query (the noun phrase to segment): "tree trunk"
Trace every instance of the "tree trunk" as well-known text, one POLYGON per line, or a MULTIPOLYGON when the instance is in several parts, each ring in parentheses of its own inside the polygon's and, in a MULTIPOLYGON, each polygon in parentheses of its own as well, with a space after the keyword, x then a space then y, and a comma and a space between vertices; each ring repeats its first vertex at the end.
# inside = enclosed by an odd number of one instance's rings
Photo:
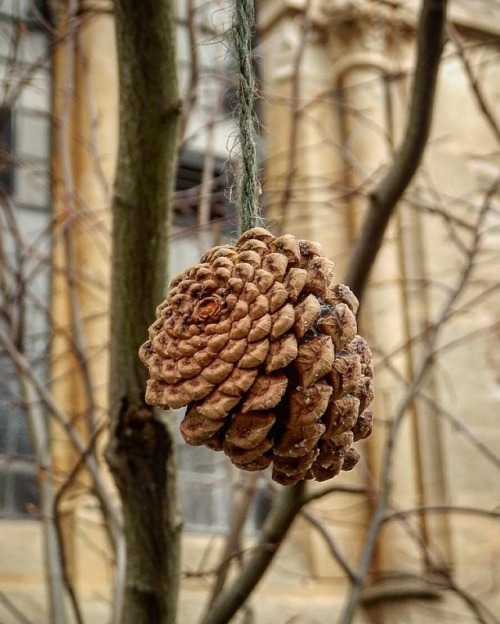
POLYGON ((158 624, 175 622, 179 575, 180 517, 178 513, 172 438, 167 428, 144 401, 147 371, 137 357, 138 349, 147 337, 147 328, 154 319, 155 308, 165 296, 168 228, 172 193, 176 170, 175 161, 177 129, 180 110, 175 61, 174 0, 115 0, 120 89, 120 116, 118 165, 113 204, 113 256, 111 300, 110 391, 110 437, 106 456, 121 495, 127 556, 126 582, 122 622, 158 624))

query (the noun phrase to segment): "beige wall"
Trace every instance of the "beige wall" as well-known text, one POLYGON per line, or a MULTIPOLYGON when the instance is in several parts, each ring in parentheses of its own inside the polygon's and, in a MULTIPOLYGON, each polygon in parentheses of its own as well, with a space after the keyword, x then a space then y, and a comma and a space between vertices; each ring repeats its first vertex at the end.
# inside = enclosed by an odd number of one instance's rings
MULTIPOLYGON (((365 206, 364 196, 348 192, 361 183, 369 189, 389 156, 388 123, 382 73, 408 70, 413 64, 412 14, 393 23, 385 12, 380 22, 371 18, 353 28, 340 12, 321 10, 321 3, 312 3, 308 17, 314 26, 306 32, 301 26, 307 2, 261 1, 266 180, 264 188, 271 227, 322 242, 336 263, 340 280, 365 206)), ((363 331, 377 350, 394 351, 433 318, 443 301, 443 287, 456 281, 463 258, 450 243, 450 229, 445 221, 402 203, 374 272, 362 319, 363 331), (440 288, 402 290, 401 280, 437 280, 440 288), (405 314, 405 296, 411 305, 405 314)), ((92 18, 82 30, 80 42, 86 64, 74 63, 75 88, 85 94, 72 114, 77 133, 68 138, 74 165, 73 182, 80 196, 79 208, 92 207, 90 226, 104 235, 90 239, 78 231, 78 261, 83 271, 107 284, 108 191, 102 177, 110 184, 116 147, 116 77, 111 15, 104 13, 92 18), (103 170, 96 170, 86 140, 93 139, 103 170)), ((392 498, 401 509, 424 504, 451 504, 492 509, 498 500, 500 481, 492 466, 459 431, 422 403, 409 412, 400 432, 392 498)), ((422 171, 414 185, 432 200, 430 179, 453 216, 473 222, 478 201, 498 171, 497 145, 479 113, 457 59, 449 58, 443 65, 432 137, 422 171)), ((499 310, 498 297, 454 318, 442 336, 441 344, 497 323, 497 330, 472 341, 465 341, 439 356, 433 381, 425 390, 468 427, 474 437, 497 452, 500 447, 497 418, 500 399, 497 355, 499 310)), ((332 560, 322 538, 301 519, 251 603, 258 624, 322 624, 334 621, 342 606, 347 583, 340 567, 332 560)), ((500 549, 497 527, 493 520, 441 515, 412 526, 456 571, 460 584, 482 594, 491 584, 500 549)), ((106 622, 111 578, 110 556, 93 502, 76 491, 68 506, 72 568, 90 622, 106 622)), ((0 590, 36 621, 46 621, 40 526, 35 522, 1 522, 0 590)), ((370 517, 370 502, 359 496, 336 494, 312 505, 312 510, 334 536, 347 560, 356 561, 370 517)), ((405 580, 404 574, 422 574, 425 568, 419 549, 402 523, 385 528, 375 559, 375 572, 397 571, 397 582, 386 590, 392 596, 398 591, 407 597, 430 589, 405 580)), ((337 483, 364 486, 378 476, 387 423, 405 388, 389 371, 377 373, 376 428, 371 440, 363 445, 363 461, 355 472, 339 477, 337 483)), ((204 605, 209 585, 195 571, 216 563, 221 539, 190 534, 183 536, 183 569, 187 572, 181 596, 181 623, 195 622, 204 605)), ((464 605, 448 597, 444 603, 415 602, 375 603, 370 612, 376 622, 466 621, 464 605)), ((105 312, 107 299, 87 290, 80 293, 89 351, 95 360, 95 383, 102 383, 107 335, 105 312)), ((399 140, 408 105, 408 82, 400 81, 394 89, 394 142, 399 140)), ((499 255, 485 254, 471 296, 498 278, 499 255)), ((73 379, 54 388, 58 398, 78 411, 84 403, 81 382, 73 379)), ((420 344, 402 351, 392 362, 409 379, 418 365, 424 347, 420 344)), ((500 77, 497 62, 485 68, 488 101, 498 110, 500 77)), ((54 450, 57 465, 67 471, 73 460, 62 435, 54 450)), ((56 345, 59 377, 74 365, 59 354, 68 351, 64 341, 56 345)), ((66 286, 55 283, 55 293, 61 327, 70 324, 69 314, 57 300, 66 286)), ((0 600, 0 621, 6 624, 16 621, 0 600)), ((493 250, 498 248, 498 231, 487 240, 493 250)), ((59 79, 67 75, 62 52, 59 79)), ((489 602, 492 610, 500 608, 498 595, 489 602)), ((371 596, 383 596, 375 585, 371 596)), ((55 261, 65 262, 61 250, 55 261)))

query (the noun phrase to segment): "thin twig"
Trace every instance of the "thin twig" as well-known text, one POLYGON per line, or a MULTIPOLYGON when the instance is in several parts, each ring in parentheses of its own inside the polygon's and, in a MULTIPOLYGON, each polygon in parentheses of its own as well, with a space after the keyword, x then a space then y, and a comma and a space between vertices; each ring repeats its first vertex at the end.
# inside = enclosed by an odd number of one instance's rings
POLYGON ((319 489, 315 489, 305 494, 303 498, 304 504, 305 505, 315 500, 318 500, 332 493, 337 493, 335 492, 363 495, 367 495, 367 490, 365 487, 353 486, 341 484, 335 484, 319 489))
POLYGON ((303 508, 300 512, 300 515, 312 526, 316 529, 323 539, 331 555, 337 562, 351 582, 355 582, 356 578, 356 572, 347 559, 342 553, 324 523, 314 514, 308 510, 303 508))
MULTIPOLYGON (((18 351, 4 330, 0 327, 0 344, 4 349, 19 370, 21 375, 25 375, 32 384, 40 400, 46 407, 57 423, 61 425, 68 433, 68 437, 76 451, 80 454, 84 454, 87 447, 68 416, 60 407, 44 384, 34 372, 25 356, 18 351)), ((111 496, 103 474, 94 456, 90 454, 85 457, 85 464, 93 479, 94 491, 102 507, 105 519, 109 525, 115 542, 119 537, 121 530, 121 517, 118 510, 112 502, 111 496)))
MULTIPOLYGON (((53 512, 54 490, 49 432, 44 412, 39 401, 37 401, 36 391, 32 382, 17 367, 17 373, 26 407, 31 436, 38 465, 38 478, 40 497, 41 516, 43 524, 45 571, 48 590, 51 621, 55 624, 65 624, 69 621, 64 598, 63 580, 67 573, 58 536, 58 527, 53 512)), ((83 624, 80 609, 71 585, 68 584, 68 592, 75 616, 78 624, 83 624)))
POLYGON ((225 547, 221 556, 216 579, 212 591, 209 601, 208 610, 223 590, 230 567, 231 562, 238 552, 241 539, 241 535, 246 521, 250 505, 252 501, 259 476, 259 473, 250 473, 246 478, 243 489, 238 498, 233 515, 233 520, 226 538, 225 547))
POLYGON ((472 507, 452 505, 423 505, 407 509, 404 509, 387 514, 382 521, 384 523, 414 515, 425 514, 442 514, 454 513, 462 515, 470 515, 484 517, 494 520, 500 520, 500 511, 480 509, 476 507, 472 507))
POLYGON ((8 597, 3 591, 0 591, 0 601, 4 606, 9 613, 16 618, 19 623, 23 624, 35 624, 33 620, 28 619, 16 606, 8 597))
POLYGON ((302 481, 295 485, 284 488, 283 494, 265 525, 256 548, 230 587, 221 593, 213 604, 209 613, 202 619, 202 624, 223 624, 228 622, 243 605, 273 560, 283 542, 286 535, 303 504, 303 497, 306 483, 302 481))
POLYGON ((491 129, 497 140, 500 141, 500 127, 496 119, 487 102, 478 80, 473 70, 470 62, 465 52, 464 46, 455 27, 450 22, 447 26, 447 33, 454 44, 463 66, 474 96, 479 107, 491 129))
POLYGON ((59 489, 53 500, 52 507, 52 515, 55 526, 58 543, 61 562, 63 580, 70 599, 77 624, 83 624, 84 621, 73 583, 68 570, 65 542, 60 520, 61 517, 60 508, 62 500, 66 491, 72 484, 78 473, 85 464, 86 457, 94 451, 95 444, 100 433, 103 427, 101 426, 94 431, 86 449, 84 453, 80 453, 77 461, 69 474, 59 489))

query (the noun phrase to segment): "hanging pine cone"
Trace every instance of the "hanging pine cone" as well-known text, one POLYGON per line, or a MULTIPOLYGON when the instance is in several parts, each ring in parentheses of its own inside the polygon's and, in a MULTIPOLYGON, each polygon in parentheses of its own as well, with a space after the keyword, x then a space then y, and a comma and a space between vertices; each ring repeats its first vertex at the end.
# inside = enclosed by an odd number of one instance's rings
POLYGON ((205 254, 198 265, 189 268, 171 282, 168 298, 157 309, 157 319, 149 330, 150 339, 140 348, 140 357, 150 372, 146 395, 147 403, 166 409, 188 406, 180 428, 186 443, 224 451, 235 466, 245 470, 262 470, 273 464, 272 479, 287 486, 305 478, 321 481, 334 477, 342 470, 352 470, 360 457, 351 444, 371 434, 371 413, 365 410, 373 398, 372 355, 365 340, 357 335, 356 314, 359 302, 347 286, 333 283, 334 264, 325 255, 319 244, 287 235, 277 238, 263 228, 254 228, 243 234, 236 244, 215 247, 205 254))

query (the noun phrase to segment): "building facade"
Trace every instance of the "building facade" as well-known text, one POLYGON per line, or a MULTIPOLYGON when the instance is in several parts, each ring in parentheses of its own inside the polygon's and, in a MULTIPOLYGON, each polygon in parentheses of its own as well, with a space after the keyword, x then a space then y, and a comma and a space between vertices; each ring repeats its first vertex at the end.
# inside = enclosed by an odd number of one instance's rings
MULTIPOLYGON (((497 528, 500 460, 498 346, 500 342, 498 290, 499 240, 500 11, 492 1, 453 1, 450 8, 450 25, 440 73, 433 129, 422 166, 392 220, 363 301, 360 322, 376 356, 375 432, 362 448, 363 461, 356 470, 335 480, 341 489, 310 503, 249 604, 256 622, 319 624, 338 621, 364 551, 378 497, 387 486, 388 500, 356 622, 465 622, 500 609, 497 580, 500 545, 497 528), (399 423, 392 446, 387 446, 396 419, 399 423), (392 471, 385 473, 389 448, 392 471), (415 400, 407 399, 416 383, 415 400)), ((109 622, 115 559, 92 481, 79 464, 82 451, 96 456, 104 499, 113 507, 117 501, 101 455, 105 437, 111 196, 117 146, 118 85, 112 3, 105 0, 45 3, 14 1, 1 3, 1 185, 2 265, 0 425, 0 622, 52 621, 46 589, 46 568, 51 544, 64 543, 65 566, 87 621, 109 622), (43 519, 56 513, 59 537, 43 519), (38 380, 49 390, 49 397, 39 394, 38 380)), ((319 241, 334 261, 342 282, 369 198, 401 142, 408 117, 420 3, 359 0, 259 0, 256 48, 259 73, 263 203, 269 228, 319 241)), ((214 1, 178 3, 179 74, 185 103, 171 252, 172 275, 195 261, 203 249, 234 236, 236 229, 231 172, 235 67, 226 50, 230 8, 214 1)), ((180 622, 197 622, 206 605, 231 519, 246 487, 255 492, 240 549, 250 551, 276 494, 265 475, 254 478, 235 473, 222 455, 184 445, 178 440, 179 481, 185 521, 180 622)))

